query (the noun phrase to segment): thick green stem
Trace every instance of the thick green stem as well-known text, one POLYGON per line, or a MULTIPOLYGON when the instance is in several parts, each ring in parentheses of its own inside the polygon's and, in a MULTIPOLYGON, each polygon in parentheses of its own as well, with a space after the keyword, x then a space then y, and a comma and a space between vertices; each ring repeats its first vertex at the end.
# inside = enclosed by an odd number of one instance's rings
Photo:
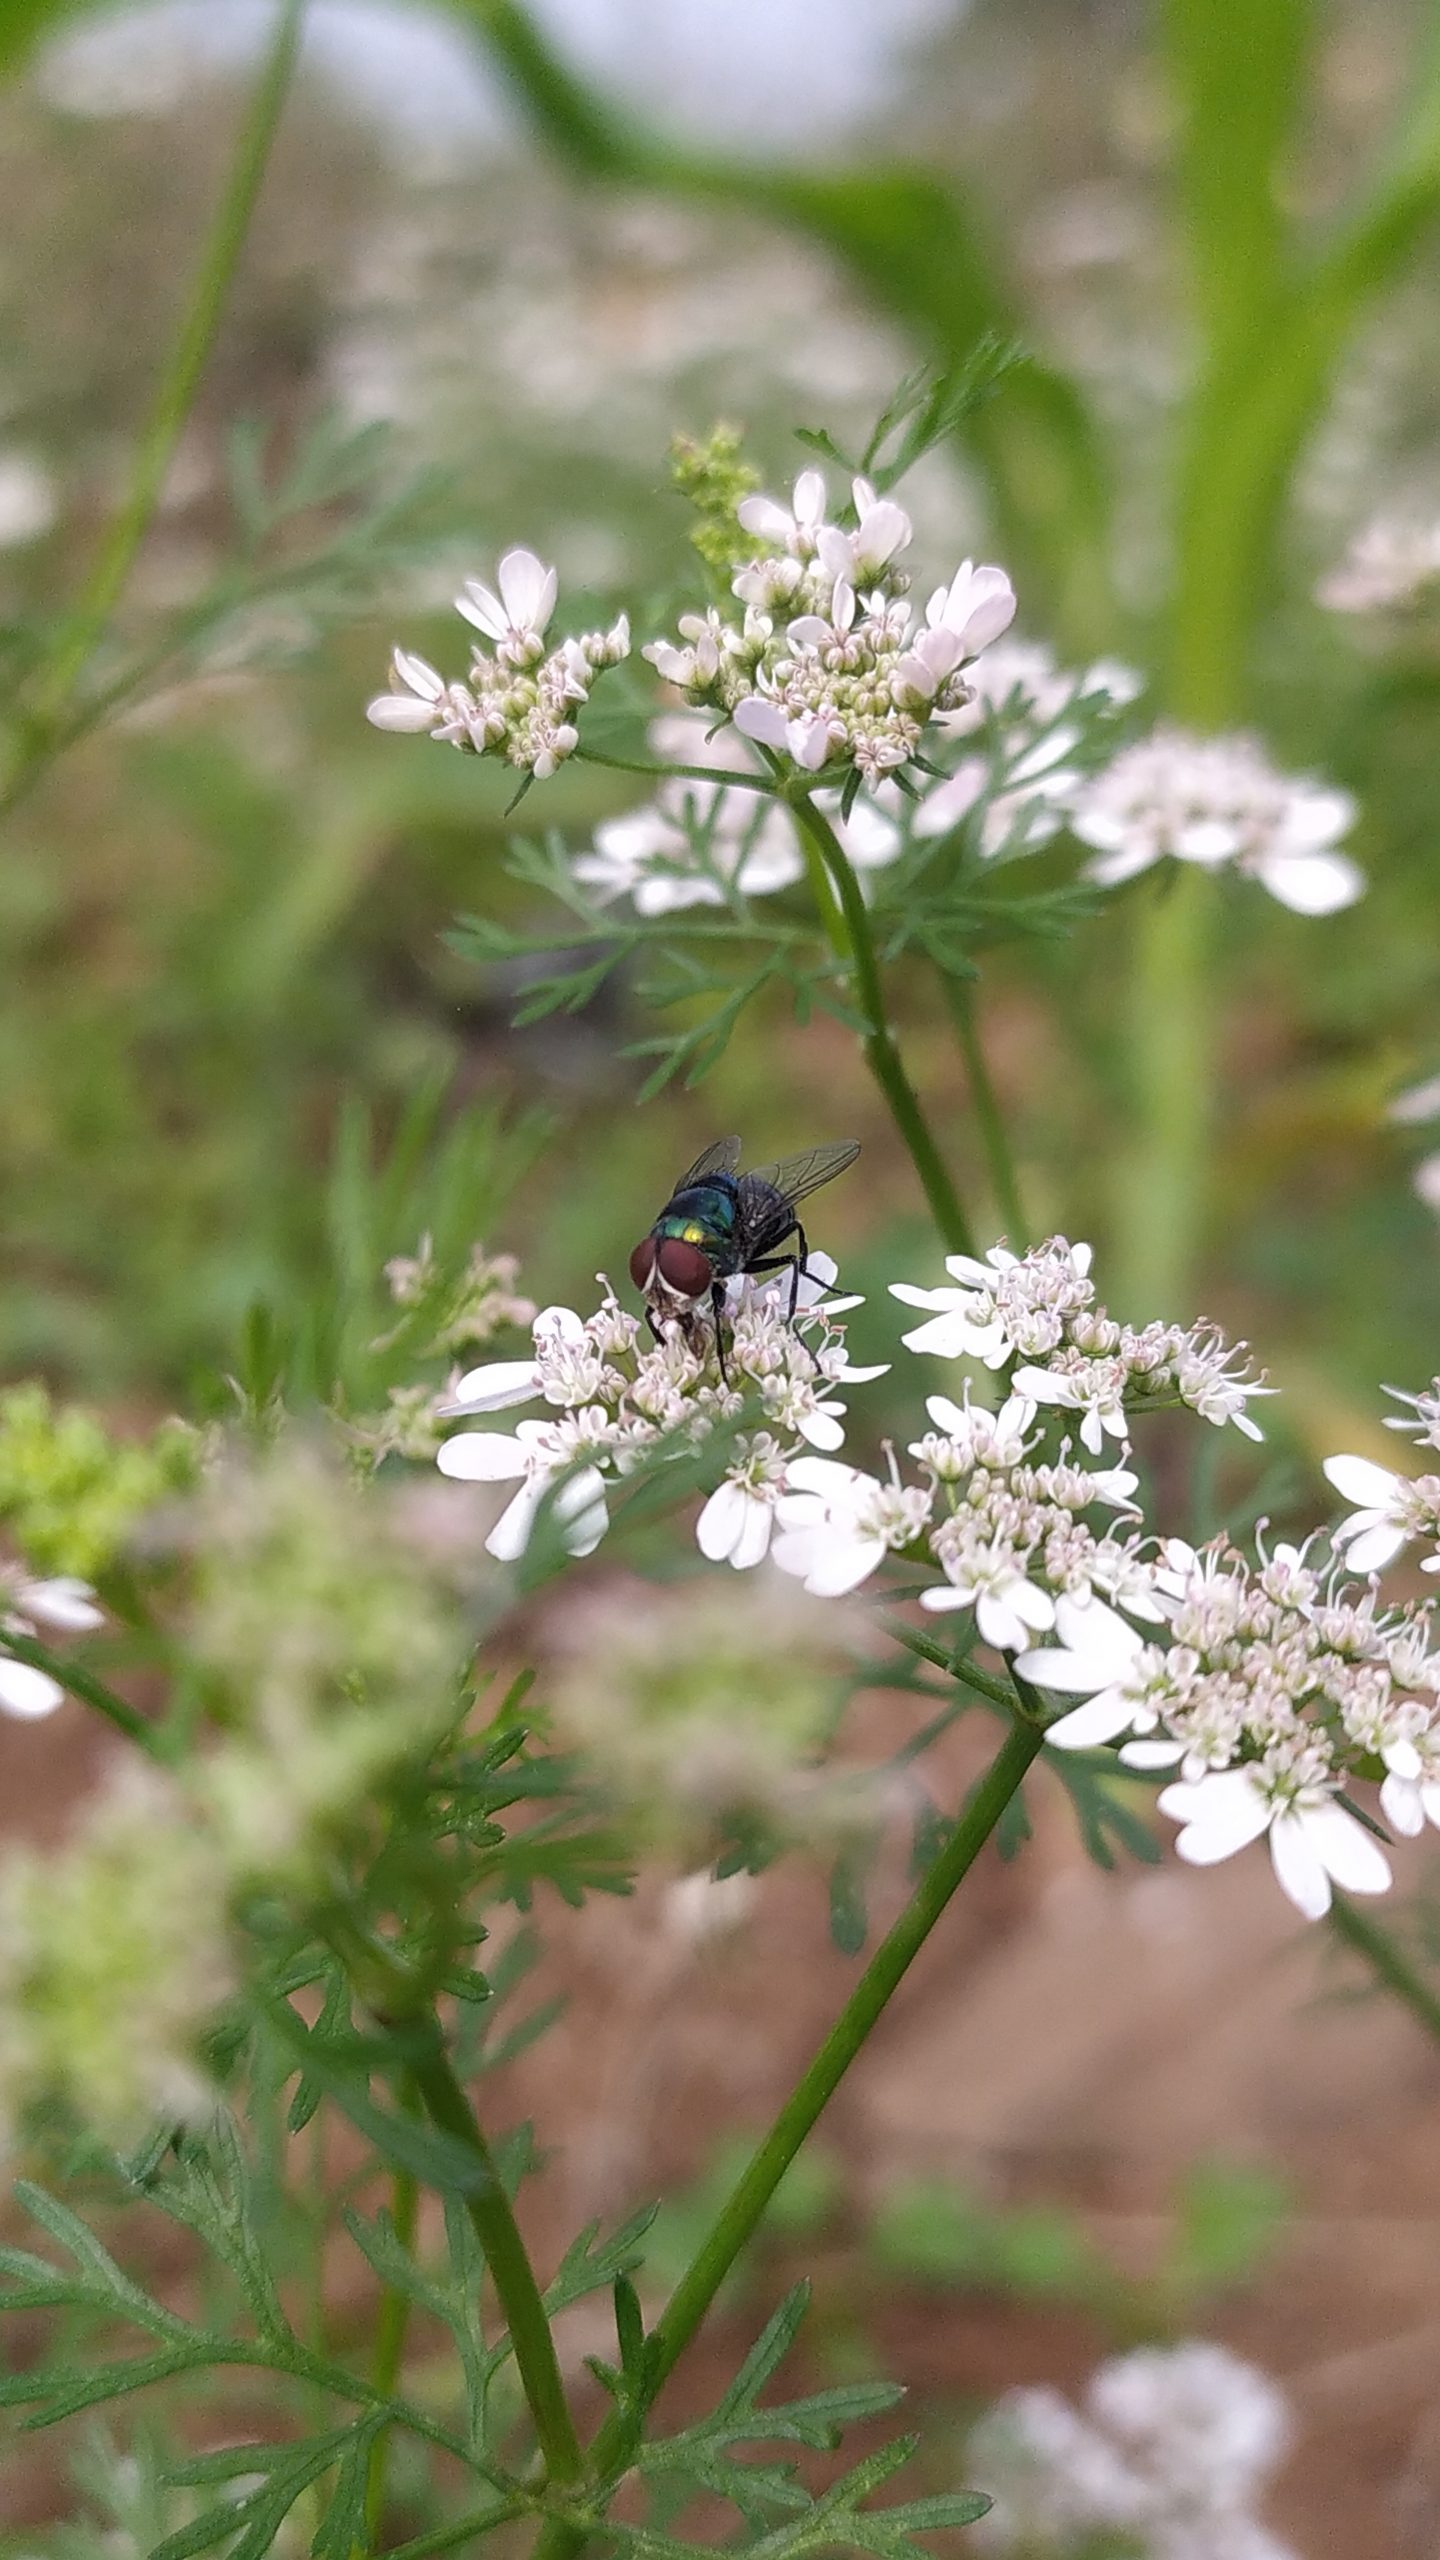
MULTIPOLYGON (((649 2397, 653 2397, 694 2335, 738 2256, 753 2235, 786 2172, 1026 1776, 1044 1740, 1041 1725, 1017 1720, 964 1808, 949 1841, 931 1865, 864 1972, 839 2017, 752 2157, 651 2332, 652 2366, 649 2397)), ((602 2482, 622 2468, 633 2449, 638 2421, 628 2413, 615 2412, 602 2427, 591 2451, 591 2470, 602 2482)), ((586 2538, 581 2527, 550 2523, 539 2538, 534 2560, 574 2560, 586 2538)))
POLYGON ((1209 963, 1213 937, 1215 884, 1195 868, 1177 866, 1142 892, 1133 950, 1128 1023, 1132 1086, 1128 1113, 1131 1135, 1118 1170, 1116 1304, 1134 1321, 1182 1314, 1204 1229, 1215 1076, 1213 999, 1209 963))
POLYGON ((126 584, 135 557, 150 523, 193 401, 248 232, 298 53, 305 0, 280 0, 274 33, 244 121, 226 188, 214 217, 181 326, 136 456, 128 492, 74 608, 62 627, 36 686, 27 721, 28 740, 4 798, 7 808, 51 755, 73 692, 126 584))
POLYGON ((1440 1993, 1426 1982, 1404 1950, 1345 1894, 1334 1893, 1329 1916, 1334 1933, 1367 1963, 1378 1981, 1404 2003, 1428 2034, 1440 2042, 1440 1993))
POLYGON ((985 1154, 992 1192, 1011 1248, 1022 1253, 1028 1244, 1028 1228, 1020 1197, 1014 1161, 979 1031, 974 992, 971 986, 946 973, 943 984, 965 1067, 973 1106, 985 1154))
MULTIPOLYGON (((377 2394, 389 2400, 396 2394, 403 2367, 405 2345, 412 2306, 410 2297, 396 2286, 386 2286, 378 2306, 375 2329, 372 2380, 377 2394)), ((377 2436, 370 2452, 366 2496, 366 2522, 370 2547, 375 2545, 384 2520, 390 2436, 388 2429, 377 2436)), ((408 2252, 414 2241, 418 2219, 419 2189, 415 2176, 404 2170, 397 2170, 391 2186, 391 2221, 398 2242, 408 2252)))
POLYGON ((857 879, 836 834, 805 789, 787 795, 798 825, 820 859, 834 894, 834 905, 820 913, 832 946, 848 968, 865 1025, 864 1052, 868 1066, 885 1099, 914 1167, 948 1252, 975 1254, 977 1247, 973 1231, 912 1085, 887 1019, 882 981, 869 916, 857 879))
POLYGON ((549 2482, 572 2487, 584 2477, 584 2459, 569 2411, 542 2296, 499 2171, 477 2118, 450 2061, 434 2005, 406 1964, 379 1940, 361 1930, 343 1909, 327 1915, 326 1934, 374 2016, 406 2031, 406 2066, 410 2089, 432 2123, 468 2152, 477 2172, 473 2183, 467 2183, 462 2197, 504 2314, 514 2357, 549 2482))

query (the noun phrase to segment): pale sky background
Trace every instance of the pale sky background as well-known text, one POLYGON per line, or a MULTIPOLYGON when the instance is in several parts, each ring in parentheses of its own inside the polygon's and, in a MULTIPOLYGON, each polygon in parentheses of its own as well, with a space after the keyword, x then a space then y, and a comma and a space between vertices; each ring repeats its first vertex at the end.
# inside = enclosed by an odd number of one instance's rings
MULTIPOLYGON (((687 132, 738 147, 799 146, 820 154, 883 113, 905 81, 911 46, 960 12, 967 0, 533 0, 537 24, 595 81, 687 132)), ((438 10, 386 0, 311 0, 306 43, 311 65, 372 111, 397 146, 442 158, 504 132, 509 113, 475 45, 438 10)), ((47 95, 77 112, 168 110, 204 68, 246 57, 273 13, 261 0, 151 0, 151 5, 100 10, 45 49, 38 72, 47 95)))

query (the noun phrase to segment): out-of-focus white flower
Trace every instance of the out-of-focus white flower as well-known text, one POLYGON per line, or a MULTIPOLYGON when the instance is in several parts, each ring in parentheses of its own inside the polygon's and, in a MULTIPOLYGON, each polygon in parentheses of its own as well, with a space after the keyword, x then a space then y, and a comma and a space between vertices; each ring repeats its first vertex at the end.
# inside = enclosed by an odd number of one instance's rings
POLYGON ((49 1715, 64 1702, 64 1689, 50 1674, 11 1655, 4 1647, 7 1634, 30 1638, 42 1632, 66 1635, 90 1632, 103 1624, 103 1615, 90 1585, 72 1576, 34 1578, 15 1572, 0 1576, 0 1712, 19 1720, 34 1721, 49 1715))
POLYGON ((1116 2537, 1141 2560, 1296 2560, 1257 2520, 1253 2510, 1291 2441, 1286 2400, 1269 2378, 1218 2346, 1193 2340, 1172 2347, 1143 2349, 1110 2360, 1095 2371, 1079 2411, 1049 2388, 1007 2392, 971 2435, 969 2468, 993 2495, 992 2511, 974 2528, 977 2544, 1014 2560, 1072 2560, 1116 2537))
POLYGON ((1379 1843, 1337 1802, 1333 1789, 1321 1783, 1304 1783, 1284 1761, 1298 1756, 1276 1752, 1265 1762, 1214 1772, 1164 1789, 1158 1799, 1159 1809, 1181 1826, 1176 1845, 1181 1858, 1194 1865, 1217 1864, 1267 1834, 1276 1879, 1299 1912, 1313 1921, 1329 1911, 1333 1884, 1360 1895, 1385 1892, 1392 1882, 1391 1870, 1379 1843))
POLYGON ((1391 514, 1376 516, 1354 536, 1342 561, 1321 579, 1316 590, 1317 601, 1329 610, 1357 614, 1414 609, 1433 601, 1440 584, 1440 520, 1412 518, 1391 514))
POLYGON ((1435 1551, 1421 1561, 1424 1572, 1440 1572, 1440 1476, 1406 1478, 1356 1454, 1339 1454, 1324 1461, 1325 1477, 1346 1500, 1359 1505, 1331 1532, 1336 1546, 1345 1549, 1351 1570, 1361 1573, 1377 1571, 1390 1563, 1413 1538, 1429 1538, 1437 1542, 1435 1551))
POLYGON ((1125 749, 1077 793, 1070 822, 1079 838, 1096 849, 1088 874, 1107 886, 1129 879, 1166 856, 1213 870, 1232 864, 1297 913, 1327 915, 1353 903, 1366 886, 1361 869, 1336 847, 1355 822, 1355 804, 1348 794, 1304 777, 1284 777, 1271 765, 1257 739, 1244 735, 1203 739, 1173 726, 1161 726, 1147 739, 1125 749))
POLYGON ((58 506, 53 476, 36 457, 17 449, 0 450, 0 548, 17 548, 41 537, 53 524, 58 506))

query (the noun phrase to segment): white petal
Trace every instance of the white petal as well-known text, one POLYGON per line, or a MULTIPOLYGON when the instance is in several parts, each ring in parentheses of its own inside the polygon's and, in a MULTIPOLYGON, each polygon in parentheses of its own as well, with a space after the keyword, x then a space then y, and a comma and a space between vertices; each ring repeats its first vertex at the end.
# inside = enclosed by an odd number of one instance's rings
POLYGON ((52 1677, 35 1667, 7 1657, 0 1657, 0 1711, 20 1720, 37 1720, 49 1715, 63 1703, 64 1690, 52 1677))
POLYGON ((514 1562, 525 1552, 546 1488, 546 1480, 537 1474, 526 1480, 502 1513, 485 1542, 486 1550, 500 1562, 514 1562))
POLYGON ((789 743, 786 718, 779 705, 761 696, 751 695, 741 700, 732 714, 734 726, 744 735, 777 751, 784 751, 789 743))
POLYGON ((858 1588, 882 1562, 887 1551, 881 1539, 837 1536, 832 1533, 821 1544, 805 1580, 805 1588, 818 1596, 841 1597, 858 1588))
POLYGON ((1311 1836, 1310 1817, 1288 1808, 1277 1815, 1271 1827, 1270 1848, 1275 1875, 1289 1899, 1306 1919, 1319 1920, 1329 1909, 1332 1897, 1329 1877, 1315 1841, 1311 1836))
POLYGON ((775 1516, 773 1506, 765 1501, 749 1498, 746 1502, 739 1533, 731 1548, 729 1560, 734 1570, 750 1570, 763 1562, 770 1547, 775 1516))
POLYGON ((1298 914, 1320 916, 1340 911, 1357 901, 1367 888, 1366 874, 1348 857, 1335 851, 1286 854, 1282 852, 1257 855, 1252 868, 1272 896, 1298 914))
POLYGON ((794 515, 797 524, 813 528, 819 525, 824 516, 826 501, 826 488, 823 474, 813 467, 801 472, 795 484, 793 497, 794 515))
POLYGON ((697 1543, 703 1555, 713 1563, 727 1560, 738 1542, 743 1528, 743 1516, 751 1501, 744 1488, 734 1480, 726 1480, 705 1501, 696 1524, 697 1543))
POLYGON ((764 540, 783 543, 794 529, 791 513, 773 499, 763 495, 750 495, 741 500, 736 510, 738 520, 744 529, 764 540))
POLYGON ((18 1603, 27 1615, 45 1625, 69 1633, 89 1632, 104 1624, 104 1612, 97 1604, 91 1585, 76 1577, 62 1576, 25 1583, 17 1594, 18 1603))
MULTIPOLYGON (((1046 1728, 1045 1741, 1066 1749, 1091 1749, 1109 1743, 1126 1731, 1133 1721, 1134 1707, 1117 1689, 1109 1688, 1071 1711, 1046 1728)), ((1034 1675, 1021 1669, 1021 1664, 1043 1657, 1021 1655, 1016 1667, 1026 1679, 1034 1675)))
POLYGON ((366 709, 366 719, 370 724, 384 731, 416 734, 433 729, 437 716, 436 706, 409 696, 385 694, 370 701, 366 709))
POLYGON ((441 1416, 502 1410, 529 1401, 540 1392, 536 1363, 532 1361, 484 1364, 465 1373, 457 1383, 452 1396, 437 1408, 441 1416))
POLYGON ((437 1453, 436 1464, 443 1475, 460 1481, 483 1482, 502 1482, 524 1476, 528 1460, 523 1444, 513 1436, 490 1433, 460 1433, 444 1442, 437 1453))
MULTIPOLYGON (((1120 1761, 1126 1766, 1148 1771, 1176 1765, 1184 1756, 1184 1744, 1169 1741, 1138 1739, 1124 1743, 1118 1755, 1120 1761)), ((1053 1739, 1053 1731, 1047 1738, 1053 1739)))
POLYGON ((842 1422, 835 1415, 818 1408, 795 1425, 800 1435, 811 1447, 824 1451, 833 1451, 843 1446, 845 1434, 842 1422))
POLYGON ((1340 1803, 1330 1803, 1305 1812, 1302 1817, 1307 1834, 1332 1879, 1346 1890, 1363 1894, 1381 1893, 1391 1888, 1392 1872, 1381 1845, 1340 1803))
POLYGON ((1347 1542, 1345 1550, 1347 1564, 1354 1573, 1365 1574, 1381 1570, 1399 1554, 1406 1543, 1407 1532, 1401 1527, 1389 1523, 1373 1526, 1347 1542))
POLYGON ((1396 1832, 1409 1837, 1416 1836, 1423 1831, 1425 1823, 1425 1809, 1419 1787, 1410 1780, 1391 1772, 1381 1785, 1379 1799, 1382 1814, 1396 1832))
POLYGON ((944 1614, 966 1609, 971 1605, 970 1595, 948 1584, 927 1588, 920 1593, 920 1605, 932 1614, 944 1614))
POLYGON ((509 626, 507 614, 501 601, 489 587, 476 580, 468 580, 462 594, 455 599, 455 609, 473 626, 492 639, 501 640, 507 637, 509 626))
POLYGON ((547 567, 527 548, 517 547, 507 551, 498 564, 498 582, 509 626, 517 630, 543 633, 554 610, 558 587, 556 570, 547 567))
POLYGON ((1323 1465, 1323 1473, 1332 1486, 1348 1500, 1366 1507, 1388 1508, 1402 1480, 1395 1473, 1364 1457, 1350 1454, 1342 1454, 1327 1459, 1323 1465))

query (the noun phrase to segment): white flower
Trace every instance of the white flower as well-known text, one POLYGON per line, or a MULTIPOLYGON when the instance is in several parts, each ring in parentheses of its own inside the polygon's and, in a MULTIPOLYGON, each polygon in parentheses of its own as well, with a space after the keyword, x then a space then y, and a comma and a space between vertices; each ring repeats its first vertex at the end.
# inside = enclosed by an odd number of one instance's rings
POLYGON ((990 1545, 973 1545, 955 1561, 951 1578, 944 1584, 920 1592, 921 1605, 933 1614, 974 1608, 980 1637, 998 1650, 1019 1654, 1037 1632, 1048 1631, 1054 1624, 1056 1603, 1040 1584, 1027 1577, 1020 1560, 1002 1539, 990 1545))
POLYGON ((534 553, 523 547, 514 547, 501 556, 497 574, 498 594, 478 580, 467 580, 462 595, 456 599, 456 609, 471 624, 497 643, 540 643, 554 612, 558 591, 557 571, 542 564, 534 553))
POLYGON ((801 1579, 806 1589, 820 1596, 837 1597, 857 1589, 883 1561, 886 1554, 913 1542, 930 1514, 930 1496, 920 1489, 883 1481, 831 1458, 803 1457, 788 1468, 788 1488, 778 1505, 779 1529, 771 1552, 780 1569, 801 1579))
POLYGON ((513 1562, 524 1553, 542 1506, 557 1484, 555 1511, 568 1553, 582 1557, 597 1548, 608 1526, 604 1480, 596 1465, 576 1465, 586 1453, 604 1445, 609 1434, 608 1417, 597 1407, 560 1423, 522 1421, 514 1434, 466 1432, 453 1435, 438 1451, 436 1463, 445 1476, 461 1481, 494 1483, 520 1480, 520 1488, 485 1540, 487 1551, 501 1561, 513 1562))
POLYGON ((457 694, 427 661, 398 647, 392 654, 390 691, 368 703, 366 716, 371 725, 390 731, 410 733, 436 732, 453 724, 457 694))
POLYGON ((787 1482, 782 1446, 763 1431, 741 1447, 723 1482, 710 1494, 699 1516, 696 1533, 699 1550, 712 1562, 726 1561, 737 1570, 747 1570, 761 1563, 769 1552, 778 1503, 787 1482))
MULTIPOLYGON (((1377 1572, 1392 1561, 1411 1538, 1426 1536, 1440 1539, 1440 1479, 1430 1475, 1410 1480, 1355 1454, 1341 1454, 1324 1461, 1324 1475, 1347 1500, 1360 1505, 1331 1532, 1334 1545, 1345 1550, 1347 1563, 1357 1573, 1377 1572)), ((1440 1572, 1439 1547, 1422 1561, 1422 1571, 1440 1572)))
POLYGON ((890 1294, 907 1304, 934 1311, 930 1322, 901 1337, 907 1348, 943 1358, 970 1356, 997 1368, 1017 1351, 1034 1355, 1052 1349, 1061 1341, 1067 1316, 1089 1305, 1094 1293, 1088 1277, 1092 1248, 1057 1238, 1022 1258, 999 1246, 989 1249, 983 1262, 964 1255, 948 1256, 945 1267, 958 1287, 925 1289, 902 1283, 890 1284, 890 1294))
POLYGON ((1352 1893, 1373 1894, 1387 1890, 1393 1878, 1381 1847, 1322 1784, 1296 1785, 1256 1764, 1212 1773, 1166 1788, 1157 1799, 1160 1811, 1182 1826, 1176 1845, 1181 1858, 1194 1865, 1216 1864, 1267 1834, 1276 1878, 1295 1907, 1308 1919, 1322 1918, 1332 1903, 1332 1884, 1352 1893))
POLYGON ((0 1582, 0 1712, 24 1721, 43 1719, 63 1703, 64 1689, 51 1675, 8 1654, 4 1649, 5 1632, 32 1637, 39 1629, 64 1634, 91 1632, 104 1622, 90 1585, 72 1576, 33 1579, 17 1573, 0 1582))
POLYGON ((1071 821, 1076 835, 1097 850, 1088 874, 1107 886, 1131 878, 1165 856, 1213 869, 1230 863, 1261 882, 1277 900, 1301 914, 1333 913, 1361 896, 1366 880, 1356 864, 1334 848, 1355 822, 1355 804, 1347 794, 1303 777, 1284 777, 1271 765, 1257 739, 1244 735, 1202 739, 1172 726, 1161 726, 1147 739, 1127 748, 1078 792, 1071 821))
POLYGON ((768 496, 752 495, 741 500, 736 511, 740 524, 762 540, 775 543, 804 558, 813 555, 825 516, 826 486, 822 473, 813 467, 802 471, 795 482, 790 509, 768 496))
POLYGON ((991 564, 978 565, 968 560, 962 563, 948 586, 935 590, 927 604, 925 628, 916 636, 911 649, 931 679, 931 693, 957 667, 980 652, 1009 626, 1016 609, 1015 593, 1004 570, 991 564))
POLYGON ((1041 1404, 1053 1404, 1082 1414, 1080 1441, 1095 1457, 1101 1455, 1106 1434, 1123 1442, 1129 1435, 1123 1400, 1127 1374, 1122 1362, 1109 1358, 1079 1359, 1073 1368, 1062 1369, 1023 1365, 1015 1371, 1013 1384, 1019 1393, 1041 1404))
MULTIPOLYGON (((1162 1712, 1165 1689, 1165 1658, 1108 1604, 1093 1595, 1082 1602, 1065 1596, 1058 1601, 1054 1617, 1060 1645, 1021 1652, 1015 1667, 1022 1677, 1044 1690, 1081 1696, 1086 1702, 1047 1726, 1046 1741, 1066 1749, 1093 1749, 1131 1733, 1152 1734, 1162 1712)), ((1167 1760, 1180 1758, 1182 1746, 1166 1747, 1167 1760)))
POLYGON ((1350 613, 1406 610, 1431 600, 1440 575, 1440 522, 1380 514, 1354 536, 1342 562, 1321 580, 1316 591, 1317 602, 1331 610, 1350 613))
POLYGON ((724 905, 727 883, 746 897, 774 893, 803 876, 805 865, 792 820, 774 801, 740 787, 731 790, 674 776, 660 785, 653 804, 597 825, 593 852, 575 858, 573 873, 602 896, 630 895, 639 914, 652 916, 697 905, 724 905))
POLYGON ((1387 1744, 1381 1752, 1388 1771, 1380 1789, 1380 1810, 1393 1829, 1406 1837, 1421 1834, 1427 1821, 1440 1829, 1440 1736, 1424 1731, 1413 1739, 1403 1739, 1387 1744))

